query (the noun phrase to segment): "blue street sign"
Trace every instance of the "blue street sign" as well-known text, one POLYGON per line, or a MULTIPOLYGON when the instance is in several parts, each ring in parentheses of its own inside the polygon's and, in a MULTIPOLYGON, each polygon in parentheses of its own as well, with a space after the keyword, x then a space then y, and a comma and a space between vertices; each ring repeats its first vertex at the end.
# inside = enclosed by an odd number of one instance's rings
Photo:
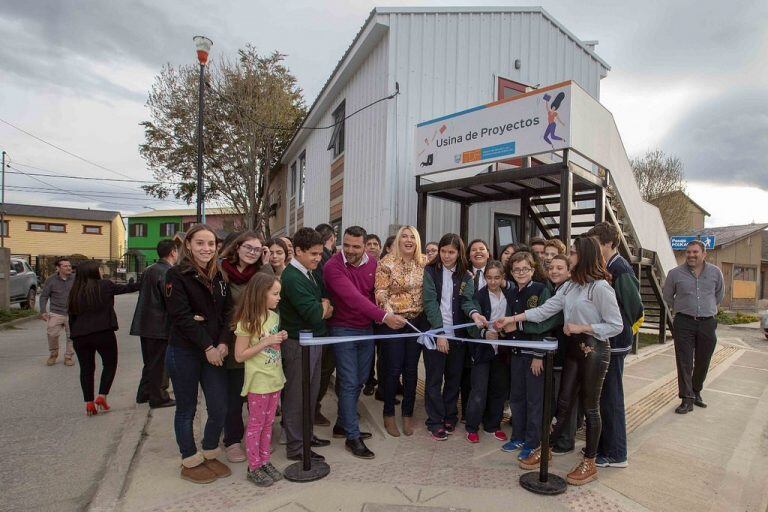
POLYGON ((714 235, 708 235, 704 236, 675 236, 671 237, 671 245, 673 250, 685 250, 690 242, 695 240, 699 240, 705 245, 706 249, 713 249, 715 246, 715 240, 716 240, 714 235))

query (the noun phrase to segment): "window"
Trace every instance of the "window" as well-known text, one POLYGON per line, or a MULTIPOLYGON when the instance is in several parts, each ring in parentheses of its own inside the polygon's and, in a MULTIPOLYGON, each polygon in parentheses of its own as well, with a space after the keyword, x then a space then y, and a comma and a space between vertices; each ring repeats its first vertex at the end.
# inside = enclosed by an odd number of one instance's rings
POLYGON ((334 127, 330 141, 327 149, 333 151, 333 158, 337 157, 343 153, 345 148, 344 140, 345 136, 345 101, 343 101, 332 114, 334 127))
POLYGON ((299 158, 299 179, 298 186, 299 190, 298 195, 298 204, 301 205, 304 203, 304 195, 306 176, 306 154, 304 151, 299 158))
POLYGON ((498 80, 498 84, 497 99, 500 100, 510 98, 526 92, 527 88, 525 85, 514 81, 499 77, 498 80))
POLYGON ((12 261, 11 264, 11 269, 17 272, 18 273, 24 273, 25 271, 24 264, 20 261, 12 261))
POLYGON ((102 233, 102 227, 100 226, 87 225, 83 225, 83 234, 92 234, 101 235, 102 233))
POLYGON ((0 223, 0 237, 8 237, 9 229, 9 221, 3 220, 1 225, 0 223))
POLYGON ((160 223, 160 236, 172 237, 178 232, 179 228, 178 223, 173 222, 169 223, 160 223))
POLYGON ((281 208, 282 206, 282 191, 281 189, 277 189, 276 193, 276 197, 275 201, 277 205, 277 208, 281 208))
POLYGON ((733 275, 733 280, 737 281, 757 281, 757 271, 756 267, 738 266, 734 266, 733 275))
POLYGON ((147 237, 147 225, 142 223, 138 223, 136 224, 130 224, 129 229, 129 235, 133 237, 147 237))
POLYGON ((28 231, 49 232, 66 233, 66 224, 56 223, 48 223, 32 222, 28 222, 28 231))
POLYGON ((294 198, 296 194, 297 172, 297 165, 295 161, 291 166, 290 181, 289 187, 290 193, 290 198, 294 198))
POLYGON ((188 232, 196 223, 195 221, 187 221, 189 222, 185 222, 182 224, 183 230, 184 232, 188 232))

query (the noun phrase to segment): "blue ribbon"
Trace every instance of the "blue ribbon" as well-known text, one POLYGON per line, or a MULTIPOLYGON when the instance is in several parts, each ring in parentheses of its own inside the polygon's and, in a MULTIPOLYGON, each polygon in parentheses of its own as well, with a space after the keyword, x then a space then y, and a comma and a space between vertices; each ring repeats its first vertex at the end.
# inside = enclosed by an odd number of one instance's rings
MULTIPOLYGON (((508 340, 504 339, 492 340, 459 337, 445 334, 446 330, 456 330, 475 326, 472 322, 459 325, 428 330, 422 332, 408 321, 408 325, 418 333, 417 342, 429 350, 436 350, 436 338, 444 338, 455 341, 511 347, 544 351, 557 351, 558 343, 556 338, 545 338, 541 340, 508 340)), ((369 340, 385 340, 405 338, 412 338, 415 333, 403 333, 383 335, 379 334, 369 335, 321 337, 314 339, 312 331, 301 331, 299 335, 299 343, 303 346, 315 346, 369 340)))

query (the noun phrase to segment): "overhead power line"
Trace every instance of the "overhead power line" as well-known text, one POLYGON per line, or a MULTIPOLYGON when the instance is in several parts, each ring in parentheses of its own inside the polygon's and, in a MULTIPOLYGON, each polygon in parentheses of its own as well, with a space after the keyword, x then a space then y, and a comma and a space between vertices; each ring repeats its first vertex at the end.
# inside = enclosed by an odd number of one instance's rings
MULTIPOLYGON (((141 184, 158 184, 158 181, 133 179, 117 178, 105 178, 85 176, 79 176, 62 174, 57 171, 17 162, 14 165, 46 172, 46 174, 27 172, 25 174, 36 176, 69 179, 86 180, 112 182, 136 183, 141 184)), ((172 184, 178 184, 178 182, 169 182, 172 184)), ((6 167, 12 167, 9 163, 6 167)), ((18 174, 22 174, 20 171, 18 174)))

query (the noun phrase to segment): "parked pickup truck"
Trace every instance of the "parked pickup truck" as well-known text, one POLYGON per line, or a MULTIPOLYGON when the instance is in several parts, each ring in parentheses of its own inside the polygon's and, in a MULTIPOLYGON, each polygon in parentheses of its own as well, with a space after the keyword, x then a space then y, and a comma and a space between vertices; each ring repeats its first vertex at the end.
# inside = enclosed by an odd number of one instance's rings
POLYGON ((27 309, 34 308, 39 285, 37 276, 25 260, 11 257, 10 262, 9 283, 10 301, 12 304, 19 303, 22 309, 27 309))

